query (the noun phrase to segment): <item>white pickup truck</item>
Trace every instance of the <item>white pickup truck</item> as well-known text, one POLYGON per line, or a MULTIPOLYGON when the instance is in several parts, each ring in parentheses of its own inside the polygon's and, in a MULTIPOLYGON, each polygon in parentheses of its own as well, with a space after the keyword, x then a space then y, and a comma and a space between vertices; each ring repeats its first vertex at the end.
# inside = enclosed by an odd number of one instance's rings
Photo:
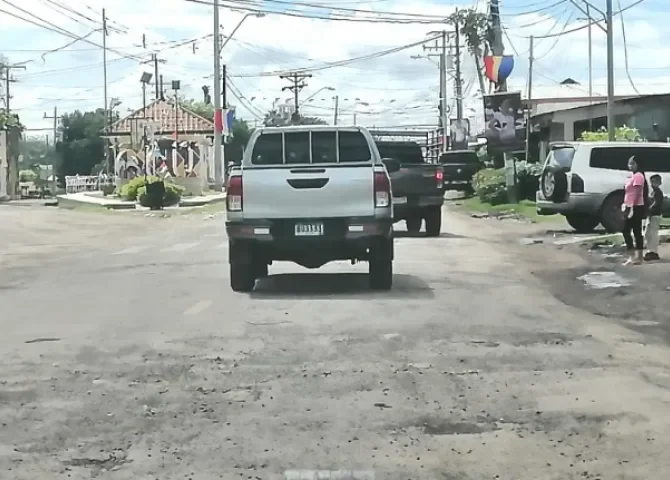
POLYGON ((267 276, 269 266, 275 261, 291 261, 307 268, 317 268, 334 260, 368 261, 371 289, 388 290, 392 287, 393 237, 393 208, 389 174, 381 159, 373 138, 365 128, 330 126, 293 126, 255 130, 247 145, 241 164, 231 169, 227 186, 227 212, 226 227, 229 243, 230 280, 233 291, 246 292, 253 290, 257 279, 267 276))

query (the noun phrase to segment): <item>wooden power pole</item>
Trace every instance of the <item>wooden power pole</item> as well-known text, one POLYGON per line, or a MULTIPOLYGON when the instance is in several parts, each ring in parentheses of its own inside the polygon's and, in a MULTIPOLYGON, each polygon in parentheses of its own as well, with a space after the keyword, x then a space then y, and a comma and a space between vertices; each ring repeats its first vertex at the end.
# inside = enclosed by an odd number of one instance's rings
POLYGON ((293 117, 298 119, 299 113, 299 93, 303 88, 307 86, 306 80, 313 76, 310 74, 306 74, 298 72, 292 72, 285 75, 280 75, 281 79, 289 80, 291 83, 291 85, 283 87, 282 91, 290 90, 294 96, 294 112, 293 117))

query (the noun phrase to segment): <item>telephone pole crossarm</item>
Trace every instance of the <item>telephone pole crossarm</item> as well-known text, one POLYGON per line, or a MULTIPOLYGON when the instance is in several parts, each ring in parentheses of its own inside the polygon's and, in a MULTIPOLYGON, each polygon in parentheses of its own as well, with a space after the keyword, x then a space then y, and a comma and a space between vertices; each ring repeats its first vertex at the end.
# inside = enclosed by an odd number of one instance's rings
POLYGON ((312 74, 301 72, 290 72, 290 73, 279 75, 279 78, 283 80, 289 80, 292 84, 287 86, 282 87, 282 91, 289 90, 293 92, 294 98, 294 115, 296 118, 299 114, 299 92, 307 86, 306 80, 312 77, 312 74))

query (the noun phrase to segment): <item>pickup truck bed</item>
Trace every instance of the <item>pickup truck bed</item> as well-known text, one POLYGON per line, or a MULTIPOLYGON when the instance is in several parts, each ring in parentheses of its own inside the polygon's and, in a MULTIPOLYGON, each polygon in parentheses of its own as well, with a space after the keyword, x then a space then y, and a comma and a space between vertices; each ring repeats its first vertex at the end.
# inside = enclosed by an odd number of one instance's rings
POLYGON ((404 142, 376 141, 381 157, 398 160, 400 169, 390 172, 394 209, 394 221, 405 220, 409 232, 415 233, 420 231, 422 220, 426 225, 426 232, 428 236, 439 236, 441 229, 441 209, 443 202, 443 169, 441 165, 426 163, 419 145, 415 142, 404 142))
POLYGON ((443 166, 444 172, 444 184, 445 190, 452 191, 462 191, 468 193, 472 193, 472 177, 483 167, 475 151, 469 150, 452 150, 444 153, 440 156, 439 163, 443 166))

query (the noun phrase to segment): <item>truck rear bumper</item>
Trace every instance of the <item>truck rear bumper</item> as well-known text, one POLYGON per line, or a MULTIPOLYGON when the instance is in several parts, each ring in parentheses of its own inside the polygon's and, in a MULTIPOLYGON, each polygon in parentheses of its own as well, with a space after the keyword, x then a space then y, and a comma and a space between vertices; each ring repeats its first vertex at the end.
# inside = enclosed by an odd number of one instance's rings
POLYGON ((414 217, 421 214, 422 210, 441 207, 444 202, 444 197, 441 191, 439 195, 429 196, 423 196, 414 198, 410 197, 403 203, 398 203, 398 198, 405 198, 394 196, 394 217, 395 221, 401 220, 410 217, 414 217))
POLYGON ((310 219, 246 219, 226 222, 226 229, 228 236, 231 240, 243 239, 256 241, 260 243, 308 246, 318 246, 319 248, 325 244, 364 240, 368 238, 388 237, 392 236, 392 220, 369 217, 362 217, 358 218, 310 219), (322 226, 321 234, 301 235, 296 235, 296 224, 318 224, 322 226))
POLYGON ((226 222, 226 230, 232 245, 244 245, 246 250, 252 251, 255 258, 268 263, 274 260, 297 262, 309 268, 315 268, 329 261, 354 259, 365 260, 367 256, 367 250, 381 241, 391 241, 393 237, 393 221, 389 219, 365 218, 314 219, 276 219, 271 220, 257 219, 226 222), (296 235, 296 224, 322 224, 323 228, 321 234, 303 235, 296 235))

